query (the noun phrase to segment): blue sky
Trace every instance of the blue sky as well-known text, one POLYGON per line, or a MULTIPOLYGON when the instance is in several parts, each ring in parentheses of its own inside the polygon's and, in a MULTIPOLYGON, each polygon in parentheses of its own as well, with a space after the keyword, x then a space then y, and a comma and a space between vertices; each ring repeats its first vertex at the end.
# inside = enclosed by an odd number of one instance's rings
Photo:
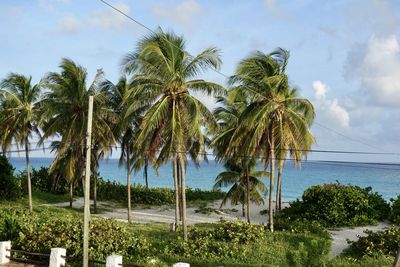
MULTIPOLYGON (((215 46, 220 49, 223 62, 221 71, 227 75, 232 74, 238 61, 247 56, 253 51, 260 50, 267 53, 279 47, 290 50, 291 56, 287 71, 293 86, 298 86, 302 95, 310 99, 316 108, 317 115, 316 122, 312 129, 317 138, 316 149, 400 152, 400 32, 399 28, 400 2, 393 0, 341 0, 333 1, 299 0, 202 1, 198 0, 156 1, 108 0, 114 5, 154 30, 159 26, 185 36, 188 52, 195 54, 210 46, 215 46), (349 139, 325 129, 321 125, 342 133, 349 139)), ((5 77, 10 71, 32 76, 38 82, 48 71, 57 71, 62 56, 70 58, 87 68, 91 80, 99 67, 104 70, 108 79, 115 81, 120 75, 120 63, 123 56, 134 49, 136 41, 149 32, 110 9, 98 0, 83 1, 73 0, 1 0, 0 5, 0 16, 2 20, 0 31, 0 79, 5 77)), ((378 161, 400 161, 399 156, 361 156, 311 155, 315 159, 371 160, 378 161)), ((205 78, 224 84, 226 79, 214 72, 205 73, 205 78)), ((215 107, 213 99, 199 96, 211 108, 215 107)), ((43 156, 43 152, 34 152, 35 156, 43 156)))

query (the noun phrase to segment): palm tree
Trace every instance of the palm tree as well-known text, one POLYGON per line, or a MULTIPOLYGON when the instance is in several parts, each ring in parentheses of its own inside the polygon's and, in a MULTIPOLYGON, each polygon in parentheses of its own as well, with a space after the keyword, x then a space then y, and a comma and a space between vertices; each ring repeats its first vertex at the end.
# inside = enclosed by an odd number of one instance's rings
POLYGON ((74 175, 78 181, 82 178, 82 185, 83 183, 85 138, 86 136, 88 109, 88 99, 89 95, 94 95, 93 122, 92 121, 93 136, 92 134, 93 144, 100 144, 106 148, 110 148, 115 141, 112 130, 112 126, 116 119, 115 115, 110 107, 108 95, 100 90, 100 85, 103 80, 103 72, 99 69, 92 84, 87 88, 87 73, 85 69, 69 59, 62 59, 60 66, 61 73, 52 72, 48 74, 45 80, 45 86, 50 90, 46 93, 42 104, 44 108, 44 118, 42 122, 43 126, 44 134, 41 141, 54 136, 60 136, 61 138, 57 153, 56 158, 64 158, 71 149, 75 152, 76 162, 74 175))
MULTIPOLYGON (((306 157, 308 153, 315 141, 314 137, 310 131, 305 132, 302 138, 302 142, 296 142, 299 141, 291 137, 291 132, 287 126, 288 120, 282 120, 283 129, 281 138, 277 144, 276 154, 277 162, 277 178, 276 203, 276 212, 280 211, 282 206, 281 201, 281 195, 283 168, 288 154, 291 159, 293 159, 296 166, 300 166, 302 158, 306 157)), ((286 92, 285 98, 296 98, 298 94, 297 88, 292 88, 286 92)), ((297 111, 300 115, 304 111, 301 105, 298 107, 296 102, 287 101, 286 104, 291 105, 293 110, 300 109, 297 111)), ((306 120, 309 125, 311 125, 314 117, 314 115, 307 117, 307 114, 303 114, 304 119, 306 120)))
POLYGON ((289 53, 282 48, 270 54, 265 54, 261 52, 256 52, 249 57, 241 61, 236 70, 235 75, 230 78, 230 84, 240 90, 249 95, 251 102, 241 115, 240 124, 233 135, 229 146, 226 152, 227 155, 232 154, 240 147, 241 152, 246 155, 251 155, 255 157, 263 157, 265 166, 270 165, 269 211, 269 228, 273 232, 273 197, 275 178, 275 167, 276 151, 284 148, 284 142, 290 143, 293 149, 300 149, 307 146, 310 141, 304 137, 310 134, 309 128, 315 115, 312 104, 306 99, 293 96, 287 97, 289 89, 288 77, 285 73, 286 65, 288 61, 289 53))
POLYGON ((58 151, 61 146, 60 141, 53 141, 51 144, 52 152, 56 151, 56 156, 50 167, 49 172, 50 175, 57 178, 62 177, 60 178, 65 179, 69 187, 69 205, 72 209, 73 201, 74 190, 77 185, 76 171, 79 166, 78 161, 76 147, 70 146, 71 147, 63 152, 65 153, 59 153, 58 151))
POLYGON ((127 186, 128 222, 131 222, 131 173, 135 167, 139 168, 138 164, 140 156, 135 150, 136 138, 140 129, 140 123, 143 113, 148 107, 141 102, 141 96, 136 95, 126 77, 121 77, 116 85, 112 84, 109 80, 102 84, 103 89, 110 94, 111 104, 118 117, 118 121, 114 128, 114 135, 121 146, 121 153, 119 161, 120 166, 125 165, 127 172, 127 186))
POLYGON ((14 73, 10 73, 1 83, 0 96, 1 103, 0 127, 2 151, 5 152, 9 150, 13 142, 16 142, 19 149, 19 145, 25 146, 26 168, 28 192, 29 212, 32 213, 32 193, 30 171, 30 160, 29 156, 30 144, 29 140, 34 133, 40 135, 38 124, 41 115, 39 102, 41 94, 41 84, 32 85, 32 77, 28 77, 14 73))
MULTIPOLYGON (((157 166, 172 160, 173 166, 179 165, 181 172, 182 204, 182 215, 183 237, 187 241, 185 180, 186 154, 191 148, 195 141, 199 146, 199 151, 204 151, 205 140, 202 131, 203 125, 211 128, 217 126, 213 115, 203 103, 193 96, 191 92, 204 92, 210 95, 216 95, 224 93, 223 87, 215 83, 196 78, 201 72, 210 68, 219 68, 221 62, 216 48, 208 48, 195 57, 191 56, 185 50, 185 44, 183 38, 172 33, 165 33, 160 29, 158 32, 143 38, 139 43, 136 51, 126 56, 124 63, 124 68, 129 74, 133 74, 133 85, 147 97, 142 100, 151 105, 145 114, 141 126, 141 130, 137 138, 137 147, 142 153, 147 152, 149 160, 154 161, 157 166)), ((179 192, 177 180, 177 170, 174 166, 173 174, 176 196, 176 223, 178 223, 178 212, 179 192)))
MULTIPOLYGON (((266 171, 261 170, 256 172, 255 167, 256 163, 254 160, 242 159, 236 160, 238 161, 229 160, 224 164, 226 171, 220 173, 216 178, 214 189, 215 189, 232 185, 231 186, 221 203, 221 207, 227 203, 228 199, 230 199, 232 204, 238 205, 238 202, 242 203, 242 208, 245 204, 247 208, 247 220, 250 224, 250 201, 260 204, 263 203, 263 194, 266 190, 266 187, 264 183, 260 178, 269 175, 266 171)), ((244 215, 244 208, 243 213, 244 215)))

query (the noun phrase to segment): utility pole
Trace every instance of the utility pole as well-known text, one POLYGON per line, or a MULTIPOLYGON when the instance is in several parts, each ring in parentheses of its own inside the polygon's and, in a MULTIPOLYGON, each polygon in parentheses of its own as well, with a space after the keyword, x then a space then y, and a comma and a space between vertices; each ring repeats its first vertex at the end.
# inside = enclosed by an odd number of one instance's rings
POLYGON ((86 147, 86 163, 85 172, 84 203, 84 218, 83 241, 83 267, 89 267, 89 254, 88 256, 89 248, 89 231, 90 209, 90 178, 91 168, 90 170, 91 164, 91 140, 92 124, 93 102, 93 96, 89 96, 88 120, 87 126, 86 147))

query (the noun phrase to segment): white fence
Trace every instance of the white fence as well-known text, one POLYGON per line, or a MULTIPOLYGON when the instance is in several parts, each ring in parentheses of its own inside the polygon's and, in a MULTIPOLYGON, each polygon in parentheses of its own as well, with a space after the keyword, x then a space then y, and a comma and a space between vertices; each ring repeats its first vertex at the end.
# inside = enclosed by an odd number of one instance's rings
MULTIPOLYGON (((0 244, 0 265, 9 263, 14 258, 11 256, 11 252, 25 253, 29 255, 35 255, 49 258, 49 267, 64 267, 68 258, 66 254, 66 248, 51 248, 50 254, 35 253, 29 252, 25 252, 11 249, 11 241, 2 241, 0 244)), ((123 261, 123 257, 119 255, 111 255, 106 258, 105 267, 119 267, 124 266, 123 261)), ((190 264, 181 262, 172 265, 172 267, 190 267, 190 264)), ((127 267, 131 264, 126 264, 127 267)))

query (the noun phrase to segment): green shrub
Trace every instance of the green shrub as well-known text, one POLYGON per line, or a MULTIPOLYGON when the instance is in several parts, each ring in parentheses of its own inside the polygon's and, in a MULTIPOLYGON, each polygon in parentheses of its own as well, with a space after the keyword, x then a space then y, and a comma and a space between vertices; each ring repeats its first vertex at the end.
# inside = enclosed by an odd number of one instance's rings
MULTIPOLYGON (((33 252, 49 253, 51 247, 63 247, 67 249, 67 255, 74 257, 82 257, 82 229, 83 221, 80 217, 69 214, 62 214, 51 212, 47 210, 37 213, 31 214, 13 209, 2 209, 0 217, 0 240, 12 240, 13 248, 33 252)), ((89 253, 91 259, 104 260, 106 256, 110 255, 114 253, 122 255, 128 259, 134 259, 143 258, 149 256, 150 246, 146 239, 131 232, 123 224, 111 219, 106 219, 92 218, 90 224, 89 253)))
POLYGON ((232 242, 236 244, 246 244, 257 241, 262 240, 265 236, 265 230, 263 225, 253 225, 243 222, 225 222, 222 226, 214 229, 209 230, 205 230, 194 227, 190 228, 189 235, 190 239, 194 240, 206 237, 217 241, 232 242))
POLYGON ((60 194, 66 193, 68 188, 67 183, 65 179, 56 179, 52 176, 49 173, 49 168, 43 167, 39 168, 41 169, 37 169, 33 168, 32 170, 31 177, 32 185, 35 190, 39 190, 43 192, 47 192, 51 193, 60 194))
POLYGON ((391 211, 389 217, 389 218, 392 222, 396 224, 400 224, 400 195, 395 199, 391 199, 392 203, 391 211))
POLYGON ((303 192, 302 200, 297 200, 291 203, 290 207, 283 209, 280 213, 280 217, 287 221, 305 220, 310 222, 315 221, 326 227, 357 226, 374 224, 379 220, 386 219, 391 208, 379 194, 371 192, 371 188, 361 188, 357 186, 337 184, 326 184, 313 186, 303 192))
POLYGON ((297 248, 292 250, 289 250, 286 255, 289 265, 294 267, 297 266, 301 267, 304 266, 316 266, 314 267, 324 266, 326 261, 327 261, 330 250, 330 239, 315 238, 313 239, 307 239, 301 242, 299 242, 297 248))
POLYGON ((242 222, 227 222, 219 227, 209 229, 205 229, 195 226, 189 227, 189 242, 185 242, 181 239, 168 245, 166 248, 165 253, 175 255, 181 255, 185 257, 191 257, 203 259, 211 259, 215 258, 224 259, 229 259, 234 258, 237 260, 245 260, 247 251, 240 247, 243 245, 248 245, 262 241, 265 237, 265 233, 264 226, 260 225, 252 225, 242 222))
POLYGON ((389 228, 378 232, 374 232, 367 230, 364 232, 368 235, 360 238, 356 241, 350 241, 350 247, 343 254, 348 255, 355 257, 369 256, 382 255, 395 256, 400 246, 400 226, 393 226, 389 228))
MULTIPOLYGON (((167 188, 146 188, 141 185, 135 185, 131 187, 131 196, 133 204, 161 205, 175 204, 174 190, 167 188)), ((110 200, 122 202, 125 202, 127 198, 127 190, 125 185, 115 182, 105 181, 99 178, 97 181, 97 196, 99 200, 110 200)), ((213 201, 223 198, 224 194, 221 190, 212 190, 210 191, 206 190, 192 189, 188 188, 186 192, 187 200, 192 201, 198 200, 213 201)))
POLYGON ((290 221, 284 219, 284 218, 277 216, 275 220, 275 223, 274 228, 279 231, 289 232, 294 233, 307 233, 314 234, 318 235, 322 237, 330 238, 330 234, 329 233, 319 222, 315 221, 309 221, 305 219, 298 219, 290 221))
POLYGON ((194 262, 201 263, 193 266, 265 266, 266 263, 269 266, 323 266, 329 254, 330 250, 331 242, 329 237, 322 237, 314 234, 279 232, 272 233, 267 230, 261 225, 252 225, 242 222, 227 222, 221 225, 213 225, 212 227, 198 226, 191 226, 189 229, 188 243, 181 240, 169 242, 165 247, 164 252, 164 258, 169 255, 172 259, 178 255, 190 263, 194 262))
POLYGON ((0 155, 0 200, 14 200, 22 196, 22 190, 21 181, 17 179, 13 176, 14 169, 7 159, 4 155, 0 155))
MULTIPOLYGON (((56 194, 63 194, 67 192, 68 188, 67 183, 65 179, 56 179, 49 174, 49 168, 45 167, 41 167, 38 169, 32 168, 31 173, 31 179, 32 189, 36 191, 46 192, 56 194)), ((22 186, 24 189, 25 193, 27 193, 27 178, 26 169, 17 175, 17 178, 22 181, 22 186)))

